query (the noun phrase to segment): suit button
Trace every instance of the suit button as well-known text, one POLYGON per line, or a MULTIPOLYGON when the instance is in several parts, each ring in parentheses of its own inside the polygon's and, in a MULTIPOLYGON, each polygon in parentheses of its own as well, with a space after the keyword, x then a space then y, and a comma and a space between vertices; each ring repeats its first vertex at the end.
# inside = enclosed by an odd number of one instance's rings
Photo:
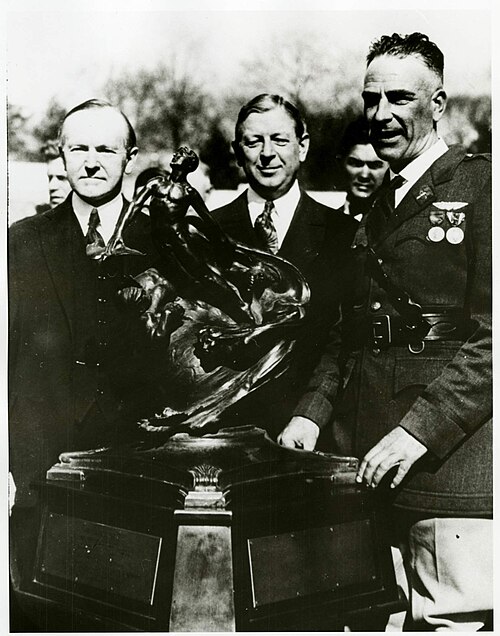
POLYGON ((372 311, 377 311, 381 309, 381 304, 379 301, 375 301, 371 303, 370 307, 372 311))
POLYGON ((378 356, 380 355, 381 351, 379 348, 373 348, 372 351, 373 356, 377 357, 378 356))

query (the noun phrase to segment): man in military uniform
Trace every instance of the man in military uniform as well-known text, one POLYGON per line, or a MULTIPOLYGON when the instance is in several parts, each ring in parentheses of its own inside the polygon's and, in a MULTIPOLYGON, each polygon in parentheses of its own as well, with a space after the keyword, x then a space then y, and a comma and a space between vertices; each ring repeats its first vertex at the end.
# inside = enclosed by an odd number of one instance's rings
POLYGON ((437 124, 446 109, 446 94, 443 88, 443 54, 424 34, 382 36, 368 53, 363 97, 372 143, 379 157, 389 162, 391 183, 381 188, 372 209, 359 226, 353 245, 360 269, 359 302, 355 303, 353 323, 344 332, 344 353, 341 357, 342 381, 328 364, 319 364, 313 379, 309 403, 321 406, 304 414, 319 426, 326 424, 334 406, 333 431, 337 451, 361 457, 357 481, 377 490, 388 504, 406 568, 410 609, 406 627, 422 630, 476 631, 487 624, 492 606, 492 457, 491 278, 491 165, 489 156, 469 156, 461 146, 449 147, 437 134, 437 124))

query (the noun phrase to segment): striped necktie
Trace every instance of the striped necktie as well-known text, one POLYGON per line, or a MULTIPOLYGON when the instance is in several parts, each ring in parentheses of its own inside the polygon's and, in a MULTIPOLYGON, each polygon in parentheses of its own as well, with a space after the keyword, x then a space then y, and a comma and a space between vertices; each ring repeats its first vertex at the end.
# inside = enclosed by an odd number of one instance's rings
POLYGON ((93 208, 91 212, 88 225, 88 229, 86 237, 86 253, 90 258, 97 259, 103 252, 105 247, 105 243, 103 238, 97 229, 100 224, 99 214, 97 209, 93 208))
POLYGON ((279 246, 276 228, 272 219, 272 213, 276 210, 273 201, 266 201, 265 203, 263 212, 259 215, 255 221, 254 228, 257 235, 264 249, 274 254, 278 253, 279 246))

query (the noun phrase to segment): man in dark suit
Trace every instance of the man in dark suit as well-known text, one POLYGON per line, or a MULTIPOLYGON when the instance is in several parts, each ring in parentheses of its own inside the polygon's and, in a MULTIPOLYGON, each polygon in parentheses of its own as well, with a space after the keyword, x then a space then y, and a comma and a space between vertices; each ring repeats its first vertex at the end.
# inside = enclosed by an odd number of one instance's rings
POLYGON ((248 245, 269 250, 293 263, 304 275, 311 289, 311 300, 303 330, 298 338, 288 371, 239 403, 226 416, 227 425, 251 424, 265 428, 275 440, 293 415, 283 443, 308 449, 314 448, 319 434, 319 423, 305 422, 311 409, 300 403, 301 394, 324 343, 328 324, 340 320, 340 303, 349 289, 350 264, 350 244, 355 228, 355 222, 346 216, 315 201, 300 187, 297 178, 301 163, 306 160, 309 144, 309 136, 300 112, 293 104, 278 95, 264 94, 252 99, 241 109, 237 119, 233 146, 238 163, 244 170, 249 186, 235 201, 213 212, 214 217, 232 238, 248 245))
MULTIPOLYGON (((121 193, 123 175, 131 170, 137 153, 135 134, 129 122, 121 112, 106 102, 91 100, 72 109, 63 120, 60 140, 61 150, 72 191, 63 203, 46 213, 20 221, 9 231, 9 302, 10 324, 9 359, 9 407, 10 469, 14 479, 15 499, 11 524, 13 582, 15 587, 25 574, 23 568, 26 546, 23 542, 36 509, 37 492, 33 485, 57 459, 62 451, 93 448, 109 441, 115 433, 148 413, 154 413, 155 395, 150 388, 159 354, 143 333, 136 315, 117 305, 117 290, 129 284, 130 277, 146 269, 150 263, 149 256, 112 257, 101 263, 91 256, 107 241, 126 202, 121 193)), ((139 214, 127 231, 127 244, 147 254, 150 250, 149 221, 145 215, 139 214)))
MULTIPOLYGON (((354 326, 344 343, 348 360, 332 425, 337 451, 362 457, 357 480, 369 487, 376 487, 388 503, 394 520, 395 542, 401 548, 408 577, 406 582, 411 614, 408 627, 420 630, 476 631, 486 625, 492 604, 492 463, 491 276, 491 157, 467 154, 460 146, 449 147, 437 134, 437 125, 446 107, 446 94, 443 88, 443 54, 424 34, 382 36, 369 50, 363 97, 373 147, 381 158, 389 162, 391 183, 382 187, 370 212, 362 221, 353 244, 361 273, 354 326)), ((315 379, 325 393, 339 391, 327 363, 315 379)))

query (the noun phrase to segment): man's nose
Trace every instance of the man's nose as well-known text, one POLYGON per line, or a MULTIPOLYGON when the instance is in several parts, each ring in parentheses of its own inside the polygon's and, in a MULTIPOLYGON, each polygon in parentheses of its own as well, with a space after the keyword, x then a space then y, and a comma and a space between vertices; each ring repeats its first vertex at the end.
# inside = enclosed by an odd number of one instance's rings
POLYGON ((370 170, 367 164, 363 164, 360 169, 359 176, 364 179, 368 179, 370 176, 370 170))
POLYGON ((93 169, 99 167, 99 164, 98 155, 95 149, 91 148, 89 148, 87 152, 86 152, 84 164, 86 168, 91 169, 93 169))
POLYGON ((392 118, 392 114, 390 104, 386 97, 382 95, 377 105, 376 110, 374 118, 378 121, 387 121, 392 118))
POLYGON ((262 148, 261 153, 262 156, 268 158, 273 157, 275 154, 275 150, 274 145, 271 139, 269 138, 265 138, 263 144, 262 148))

